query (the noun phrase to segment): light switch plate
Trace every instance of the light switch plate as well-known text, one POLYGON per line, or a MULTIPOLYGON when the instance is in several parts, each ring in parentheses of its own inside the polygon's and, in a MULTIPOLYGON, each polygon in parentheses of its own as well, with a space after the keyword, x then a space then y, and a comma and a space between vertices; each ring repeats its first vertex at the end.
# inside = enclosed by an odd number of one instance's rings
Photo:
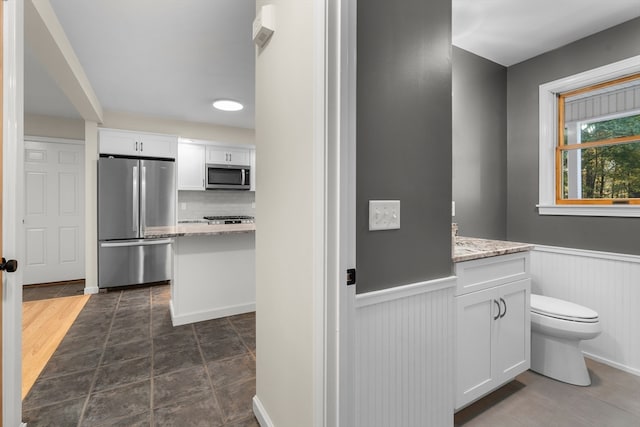
POLYGON ((369 200, 369 231, 400 229, 400 200, 369 200))

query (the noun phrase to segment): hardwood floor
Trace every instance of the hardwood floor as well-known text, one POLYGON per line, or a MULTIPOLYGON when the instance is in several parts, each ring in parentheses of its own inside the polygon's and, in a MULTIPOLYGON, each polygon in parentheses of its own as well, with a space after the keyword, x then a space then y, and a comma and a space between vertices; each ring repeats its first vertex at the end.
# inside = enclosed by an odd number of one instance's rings
POLYGON ((456 414, 455 419, 455 426, 475 427, 480 426, 503 427, 632 427, 640 426, 640 377, 627 373, 586 358, 593 384, 589 387, 575 386, 556 381, 529 371, 519 376, 515 380, 456 414))
POLYGON ((47 363, 88 300, 90 295, 73 296, 23 302, 23 322, 22 329, 23 333, 22 364, 22 399, 26 396, 47 363))

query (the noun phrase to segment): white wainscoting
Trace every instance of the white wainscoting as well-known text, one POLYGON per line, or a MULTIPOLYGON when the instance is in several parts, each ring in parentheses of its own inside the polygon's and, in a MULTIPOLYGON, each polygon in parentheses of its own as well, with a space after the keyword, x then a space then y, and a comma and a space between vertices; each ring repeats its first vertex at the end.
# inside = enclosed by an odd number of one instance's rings
POLYGON ((357 295, 356 302, 356 426, 361 427, 413 427, 422 426, 441 427, 453 425, 453 311, 453 298, 456 281, 455 276, 441 279, 357 295))
POLYGON ((537 246, 531 255, 532 292, 571 301, 598 311, 603 330, 599 337, 582 342, 582 349, 587 356, 623 370, 640 376, 640 336, 638 330, 640 323, 640 256, 543 246, 537 246))

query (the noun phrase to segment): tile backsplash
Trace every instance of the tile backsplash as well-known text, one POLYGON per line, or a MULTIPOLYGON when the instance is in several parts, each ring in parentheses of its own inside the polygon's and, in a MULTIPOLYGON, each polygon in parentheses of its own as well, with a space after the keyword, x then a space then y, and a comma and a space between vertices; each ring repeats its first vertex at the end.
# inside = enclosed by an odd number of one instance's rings
POLYGON ((207 191, 178 191, 178 220, 202 219, 203 216, 216 215, 241 215, 254 216, 255 210, 254 204, 255 200, 255 192, 251 191, 228 191, 211 190, 207 191))

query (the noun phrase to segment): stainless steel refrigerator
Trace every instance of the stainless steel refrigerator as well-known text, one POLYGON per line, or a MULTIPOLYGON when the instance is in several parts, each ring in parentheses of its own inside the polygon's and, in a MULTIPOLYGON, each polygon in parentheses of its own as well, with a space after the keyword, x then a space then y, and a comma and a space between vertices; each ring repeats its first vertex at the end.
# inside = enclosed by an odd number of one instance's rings
POLYGON ((98 287, 105 288, 170 280, 172 271, 171 239, 144 239, 144 230, 148 227, 175 225, 175 162, 171 160, 141 159, 108 156, 100 156, 98 165, 98 287))

